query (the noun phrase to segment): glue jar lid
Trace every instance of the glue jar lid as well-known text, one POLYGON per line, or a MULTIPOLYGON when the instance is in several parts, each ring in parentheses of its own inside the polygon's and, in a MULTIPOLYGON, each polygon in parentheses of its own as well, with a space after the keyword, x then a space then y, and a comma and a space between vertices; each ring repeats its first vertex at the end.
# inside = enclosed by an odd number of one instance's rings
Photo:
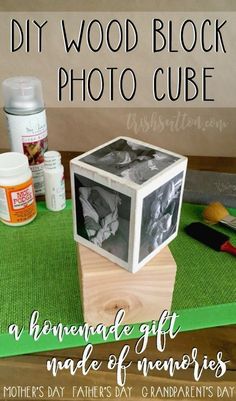
POLYGON ((26 173, 27 172, 29 168, 29 164, 27 156, 23 154, 15 152, 8 152, 0 154, 0 178, 19 176, 26 173))
POLYGON ((41 82, 38 78, 30 76, 20 76, 16 77, 12 77, 4 80, 2 84, 4 101, 5 105, 5 110, 10 113, 14 114, 25 113, 31 113, 38 110, 42 110, 44 107, 43 95, 41 82))

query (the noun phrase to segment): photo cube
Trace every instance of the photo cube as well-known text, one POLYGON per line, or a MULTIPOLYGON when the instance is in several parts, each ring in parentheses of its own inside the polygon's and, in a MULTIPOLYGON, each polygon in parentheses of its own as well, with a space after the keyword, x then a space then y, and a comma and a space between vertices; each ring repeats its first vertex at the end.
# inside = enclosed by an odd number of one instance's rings
POLYGON ((187 158, 160 148, 132 138, 124 137, 119 137, 73 159, 70 164, 73 207, 73 218, 74 240, 88 247, 111 260, 130 272, 135 273, 177 236, 187 164, 187 158))

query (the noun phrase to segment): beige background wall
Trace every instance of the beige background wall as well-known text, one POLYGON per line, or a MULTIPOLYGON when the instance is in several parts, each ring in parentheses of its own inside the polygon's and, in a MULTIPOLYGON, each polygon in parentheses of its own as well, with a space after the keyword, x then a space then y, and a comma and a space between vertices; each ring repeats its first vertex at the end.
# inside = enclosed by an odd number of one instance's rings
MULTIPOLYGON (((115 109, 107 108, 51 108, 47 108, 50 147, 59 150, 86 150, 118 135, 126 135, 136 137, 184 154, 222 156, 235 156, 236 144, 235 138, 236 132, 236 114, 234 108, 190 108, 186 109, 168 108, 141 108, 131 109, 119 108, 115 109)), ((214 0, 198 1, 181 0, 169 1, 73 1, 54 0, 33 2, 20 0, 16 1, 7 0, 0 2, 0 11, 11 11, 14 19, 14 11, 67 11, 78 10, 94 11, 94 16, 97 11, 127 11, 127 17, 129 10, 138 11, 154 11, 156 16, 158 11, 218 11, 220 16, 220 11, 236 10, 236 1, 218 1, 214 0)), ((26 65, 17 63, 10 65, 2 60, 0 70, 0 81, 9 75, 30 73, 30 60, 28 56, 26 65)), ((8 144, 4 114, 0 112, 0 148, 7 148, 8 144)), ((42 69, 40 76, 45 85, 47 81, 47 73, 42 69)), ((231 40, 230 47, 234 48, 235 37, 231 40)), ((55 56, 53 48, 51 48, 51 57, 55 56)))

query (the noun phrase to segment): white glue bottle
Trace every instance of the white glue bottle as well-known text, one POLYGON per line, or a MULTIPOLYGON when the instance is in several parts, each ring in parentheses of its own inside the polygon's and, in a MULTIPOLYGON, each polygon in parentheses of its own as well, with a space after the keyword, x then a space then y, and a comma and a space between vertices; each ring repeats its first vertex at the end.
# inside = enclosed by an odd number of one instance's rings
POLYGON ((64 209, 66 205, 65 187, 64 174, 64 168, 61 162, 61 156, 59 152, 55 151, 47 151, 44 155, 45 162, 44 165, 45 192, 46 207, 52 211, 59 211, 64 209))
POLYGON ((42 90, 41 82, 38 78, 27 76, 14 77, 4 80, 2 86, 5 105, 4 109, 7 120, 11 147, 11 151, 23 153, 28 157, 29 163, 32 173, 35 192, 36 196, 44 194, 44 178, 43 174, 44 154, 47 150, 48 146, 47 135, 47 125, 42 90))

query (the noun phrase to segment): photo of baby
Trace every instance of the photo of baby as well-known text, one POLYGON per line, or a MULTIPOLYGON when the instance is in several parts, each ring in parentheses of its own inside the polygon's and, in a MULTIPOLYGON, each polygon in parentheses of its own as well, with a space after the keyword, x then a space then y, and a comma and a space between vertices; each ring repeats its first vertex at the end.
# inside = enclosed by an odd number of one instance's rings
POLYGON ((129 197, 116 191, 110 189, 75 173, 76 212, 77 230, 77 234, 114 255, 127 262, 128 258, 129 223, 130 223, 130 209, 131 201, 129 197))
POLYGON ((139 259, 139 263, 173 234, 176 230, 179 206, 181 190, 183 178, 183 174, 182 172, 151 193, 143 201, 141 235, 141 241, 139 259))
POLYGON ((118 140, 88 155, 81 159, 83 162, 97 167, 108 172, 124 178, 137 184, 141 185, 160 172, 178 160, 178 158, 172 155, 153 149, 147 147, 125 139, 118 139, 118 140))

